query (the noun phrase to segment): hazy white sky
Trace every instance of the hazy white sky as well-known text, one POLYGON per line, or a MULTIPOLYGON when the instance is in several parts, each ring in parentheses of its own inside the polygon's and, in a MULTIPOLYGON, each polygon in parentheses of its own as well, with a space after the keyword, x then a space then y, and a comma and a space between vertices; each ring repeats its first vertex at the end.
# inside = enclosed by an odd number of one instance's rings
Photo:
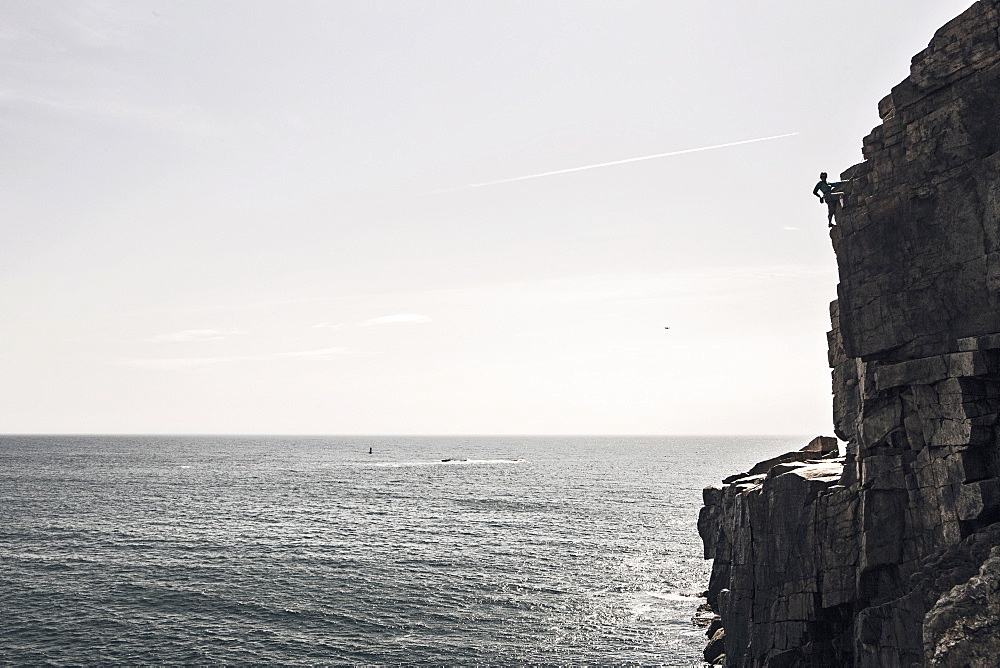
POLYGON ((859 161, 861 140, 878 122, 876 106, 940 26, 972 4, 969 0, 707 2, 703 0, 136 1, 0 0, 0 207, 3 241, 0 251, 0 432, 522 433, 832 433, 825 335, 837 277, 823 208, 810 193, 820 170, 837 173, 859 161), (794 132, 792 137, 463 190, 461 186, 794 132))

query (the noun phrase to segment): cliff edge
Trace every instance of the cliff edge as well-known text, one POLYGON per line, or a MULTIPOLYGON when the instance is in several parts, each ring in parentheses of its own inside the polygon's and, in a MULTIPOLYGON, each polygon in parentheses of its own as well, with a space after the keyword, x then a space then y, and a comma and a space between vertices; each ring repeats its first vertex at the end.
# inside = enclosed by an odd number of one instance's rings
POLYGON ((864 161, 842 173, 847 195, 831 233, 839 267, 838 299, 831 306, 832 331, 828 334, 835 434, 848 445, 842 458, 826 441, 813 442, 811 451, 778 458, 706 489, 699 527, 707 558, 715 559, 707 599, 718 615, 705 659, 730 666, 996 666, 1000 656, 1000 0, 981 0, 937 32, 927 48, 912 59, 911 74, 877 105, 882 122, 863 142, 864 161))

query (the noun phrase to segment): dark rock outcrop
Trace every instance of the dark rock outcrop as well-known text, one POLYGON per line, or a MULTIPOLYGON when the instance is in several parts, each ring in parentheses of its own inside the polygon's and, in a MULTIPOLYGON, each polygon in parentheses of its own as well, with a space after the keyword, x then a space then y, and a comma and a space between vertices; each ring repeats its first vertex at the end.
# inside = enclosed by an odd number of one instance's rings
POLYGON ((1000 657, 1000 547, 994 547, 976 575, 964 583, 957 585, 944 596, 938 600, 924 618, 924 652, 930 666, 995 666, 1000 657))
POLYGON ((714 653, 725 654, 726 666, 846 666, 997 665, 1000 648, 1000 363, 1000 0, 981 0, 937 32, 928 48, 913 58, 910 76, 878 104, 882 123, 863 142, 864 161, 842 173, 847 195, 831 233, 840 271, 839 299, 832 304, 829 359, 833 372, 834 432, 847 443, 844 457, 821 442, 812 453, 788 453, 707 489, 699 526, 707 557, 715 560, 707 597, 724 627, 714 632, 714 653))

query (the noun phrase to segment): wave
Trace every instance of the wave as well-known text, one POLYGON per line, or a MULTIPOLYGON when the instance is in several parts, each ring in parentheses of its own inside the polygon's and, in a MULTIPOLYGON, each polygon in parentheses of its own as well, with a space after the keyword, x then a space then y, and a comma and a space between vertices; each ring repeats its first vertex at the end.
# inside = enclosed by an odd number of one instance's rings
POLYGON ((369 465, 374 467, 395 468, 430 466, 478 465, 476 464, 509 464, 526 463, 528 460, 522 458, 514 459, 450 459, 400 462, 374 462, 369 465))
POLYGON ((695 594, 687 593, 657 592, 647 592, 647 595, 653 598, 670 601, 682 602, 703 600, 704 598, 695 594))

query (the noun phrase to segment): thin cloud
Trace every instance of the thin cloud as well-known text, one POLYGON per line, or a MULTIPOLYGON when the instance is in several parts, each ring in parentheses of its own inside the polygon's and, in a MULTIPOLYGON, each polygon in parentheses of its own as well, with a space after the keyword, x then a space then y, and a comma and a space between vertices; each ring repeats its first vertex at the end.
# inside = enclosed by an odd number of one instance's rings
POLYGON ((318 323, 312 326, 315 328, 336 329, 340 329, 344 326, 343 324, 323 322, 324 323, 318 323))
POLYGON ((167 334, 163 334, 152 337, 149 341, 156 342, 197 342, 223 340, 237 336, 247 335, 245 331, 237 330, 197 329, 190 329, 167 334))
POLYGON ((352 353, 345 347, 332 347, 321 349, 278 353, 271 357, 273 359, 332 359, 352 353))
POLYGON ((249 357, 206 357, 204 358, 144 358, 124 360, 120 364, 143 369, 156 370, 172 370, 201 368, 250 360, 255 358, 249 357))
POLYGON ((36 94, 19 89, 7 88, 0 92, 9 105, 26 113, 45 111, 64 114, 83 115, 109 119, 118 122, 130 122, 160 129, 185 133, 202 137, 227 137, 229 127, 214 123, 203 108, 190 104, 159 106, 146 106, 125 100, 94 100, 83 98, 74 99, 62 93, 36 94))
POLYGON ((203 368, 220 365, 247 362, 298 360, 310 361, 317 360, 333 360, 344 356, 356 354, 345 347, 334 347, 313 350, 282 352, 259 355, 206 357, 188 358, 141 358, 121 361, 123 365, 152 370, 171 370, 203 368))
POLYGON ((577 167, 480 183, 476 183, 454 188, 436 191, 429 194, 440 194, 490 186, 586 170, 599 168, 690 153, 713 150, 747 144, 773 140, 797 135, 797 132, 700 147, 667 152, 577 167))
POLYGON ((431 322, 434 319, 424 315, 410 313, 408 314, 398 314, 374 318, 361 323, 360 326, 367 326, 389 324, 419 324, 431 322))

